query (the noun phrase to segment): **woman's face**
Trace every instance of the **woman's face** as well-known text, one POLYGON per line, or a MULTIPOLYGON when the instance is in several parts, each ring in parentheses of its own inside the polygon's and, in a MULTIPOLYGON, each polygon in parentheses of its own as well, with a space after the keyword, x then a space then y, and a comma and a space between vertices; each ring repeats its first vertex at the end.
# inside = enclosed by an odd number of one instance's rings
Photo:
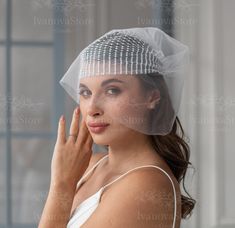
POLYGON ((109 145, 114 140, 126 139, 132 130, 143 130, 147 120, 146 98, 141 89, 140 81, 135 76, 125 75, 103 75, 101 76, 89 77, 81 78, 79 86, 79 96, 81 113, 93 138, 94 142, 101 145, 109 145), (101 123, 108 123, 109 125, 100 132, 94 132, 89 126, 90 122, 101 123))

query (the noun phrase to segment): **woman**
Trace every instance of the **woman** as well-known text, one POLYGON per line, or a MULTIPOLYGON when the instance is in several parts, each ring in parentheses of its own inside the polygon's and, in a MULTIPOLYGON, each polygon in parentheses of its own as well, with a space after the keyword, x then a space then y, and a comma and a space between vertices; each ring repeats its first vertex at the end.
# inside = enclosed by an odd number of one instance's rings
POLYGON ((99 227, 105 228, 112 227, 167 227, 179 228, 181 220, 191 214, 195 201, 191 197, 187 197, 181 194, 180 183, 184 179, 189 163, 189 147, 183 138, 184 133, 177 115, 180 101, 183 83, 183 71, 188 59, 188 48, 155 27, 113 30, 105 34, 85 48, 75 60, 60 82, 65 89, 79 105, 74 113, 70 128, 69 136, 66 140, 65 123, 64 117, 59 121, 58 136, 52 160, 50 189, 40 222, 39 227, 65 227, 69 228, 76 227, 88 228, 99 227), (108 151, 92 155, 92 142, 106 147, 108 151), (79 127, 79 115, 82 114, 82 121, 79 127), (182 135, 177 132, 179 125, 182 135))

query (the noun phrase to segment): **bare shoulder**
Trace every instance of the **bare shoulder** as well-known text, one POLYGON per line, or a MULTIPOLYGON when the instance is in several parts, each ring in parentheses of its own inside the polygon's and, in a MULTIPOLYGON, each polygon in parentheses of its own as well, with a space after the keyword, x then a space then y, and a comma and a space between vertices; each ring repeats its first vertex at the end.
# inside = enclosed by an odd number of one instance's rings
MULTIPOLYGON (((113 184, 108 193, 100 203, 96 210, 81 228, 88 228, 95 225, 106 228, 111 227, 115 228, 118 227, 135 227, 139 228, 150 227, 172 227, 174 217, 175 201, 172 183, 168 177, 161 171, 154 168, 142 168, 129 173, 118 181, 113 184)), ((176 197, 177 201, 176 208, 176 220, 175 227, 180 227, 181 208, 180 199, 180 193, 179 186, 177 186, 177 181, 172 178, 176 191, 176 197)))

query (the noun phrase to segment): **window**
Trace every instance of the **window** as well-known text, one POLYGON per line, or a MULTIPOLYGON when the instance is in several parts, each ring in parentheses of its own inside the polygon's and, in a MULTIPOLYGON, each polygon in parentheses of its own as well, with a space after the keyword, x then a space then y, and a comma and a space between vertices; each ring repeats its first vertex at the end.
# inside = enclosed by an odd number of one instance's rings
MULTIPOLYGON (((33 0, 34 1, 22 0, 0 0, 0 149, 0 228, 21 227, 37 227, 46 198, 49 186, 49 182, 50 164, 57 132, 57 123, 60 116, 64 110, 64 92, 59 85, 59 81, 64 72, 64 62, 63 49, 64 45, 63 36, 63 24, 55 23, 56 19, 63 15, 63 4, 58 8, 49 1, 33 0)), ((55 0, 53 4, 57 4, 55 0)))

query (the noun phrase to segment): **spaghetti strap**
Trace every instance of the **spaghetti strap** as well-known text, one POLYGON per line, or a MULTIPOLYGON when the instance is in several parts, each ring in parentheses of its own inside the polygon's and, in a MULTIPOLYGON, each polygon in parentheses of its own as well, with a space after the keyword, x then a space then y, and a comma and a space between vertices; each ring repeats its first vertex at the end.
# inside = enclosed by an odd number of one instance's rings
POLYGON ((97 167, 99 163, 107 157, 108 157, 108 154, 106 155, 100 159, 99 159, 97 163, 95 163, 91 169, 83 176, 81 178, 77 183, 77 189, 78 189, 83 180, 97 167))
POLYGON ((129 173, 134 170, 136 170, 140 168, 153 167, 158 169, 164 173, 169 179, 171 183, 173 188, 174 198, 174 214, 173 225, 172 227, 174 228, 175 227, 176 219, 177 204, 176 199, 176 192, 174 184, 170 176, 166 171, 161 168, 157 166, 151 165, 144 165, 142 166, 141 166, 134 168, 119 176, 119 177, 107 184, 102 187, 103 189, 104 191, 104 189, 120 179, 121 178, 125 176, 129 173))

